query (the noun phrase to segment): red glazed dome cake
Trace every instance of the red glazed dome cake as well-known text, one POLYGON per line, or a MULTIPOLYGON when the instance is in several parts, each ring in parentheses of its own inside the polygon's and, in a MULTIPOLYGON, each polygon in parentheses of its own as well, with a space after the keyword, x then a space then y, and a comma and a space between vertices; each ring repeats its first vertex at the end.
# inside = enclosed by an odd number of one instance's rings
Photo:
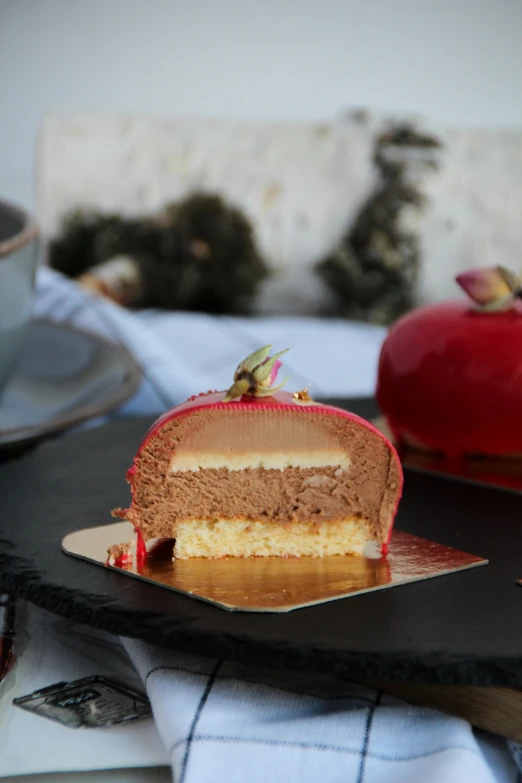
POLYGON ((393 325, 382 347, 378 369, 377 400, 396 442, 404 452, 424 452, 462 463, 485 458, 502 459, 522 456, 522 429, 519 424, 522 401, 522 279, 502 266, 465 271, 455 279, 469 298, 421 306, 402 317, 393 325))
POLYGON ((361 554, 370 539, 387 546, 402 489, 402 471, 395 449, 377 429, 353 413, 312 401, 306 392, 290 394, 273 385, 280 363, 277 356, 269 357, 270 345, 248 357, 237 367, 234 384, 228 391, 201 394, 167 412, 153 425, 140 448, 127 477, 133 494, 130 508, 113 513, 132 522, 145 539, 175 538, 174 556, 178 558, 240 556, 315 556, 361 554))

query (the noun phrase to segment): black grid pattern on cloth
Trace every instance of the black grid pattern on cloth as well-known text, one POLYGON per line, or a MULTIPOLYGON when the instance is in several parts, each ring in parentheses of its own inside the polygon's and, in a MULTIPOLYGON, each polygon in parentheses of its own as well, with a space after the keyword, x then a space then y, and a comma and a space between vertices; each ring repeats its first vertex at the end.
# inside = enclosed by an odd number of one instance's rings
MULTIPOLYGON (((348 701, 370 703, 366 724, 362 749, 302 741, 287 741, 276 739, 247 738, 238 736, 196 734, 197 728, 203 710, 216 681, 237 680, 237 677, 218 673, 224 662, 220 660, 211 672, 197 671, 187 667, 175 665, 157 665, 148 672, 145 678, 145 683, 156 673, 169 671, 189 674, 208 678, 201 696, 198 701, 188 736, 184 738, 176 740, 170 749, 170 756, 182 745, 186 745, 184 756, 182 762, 179 783, 185 783, 191 750, 198 743, 213 743, 275 747, 300 750, 309 750, 344 755, 360 755, 360 763, 355 783, 364 783, 367 758, 394 763, 401 763, 419 760, 440 754, 459 750, 480 756, 470 747, 455 745, 437 748, 421 753, 396 756, 370 751, 370 740, 376 711, 382 703, 384 695, 382 691, 378 691, 374 699, 363 697, 346 695, 342 696, 317 696, 305 693, 297 694, 313 698, 322 699, 326 701, 344 699, 348 701)), ((288 690, 271 684, 266 687, 284 691, 288 690)), ((517 779, 517 783, 522 783, 522 774, 517 779)), ((296 692, 288 689, 291 694, 296 692)))
MULTIPOLYGON (((186 776, 192 743, 199 719, 206 703, 218 674, 223 661, 219 660, 209 677, 205 688, 197 706, 186 742, 185 750, 182 762, 179 783, 184 783, 186 776)), ((177 743, 170 749, 169 757, 171 757, 176 747, 177 743)))
MULTIPOLYGON (((274 690, 315 699, 326 701, 337 701, 344 700, 352 702, 356 704, 363 703, 374 705, 374 699, 365 696, 354 694, 320 695, 297 689, 292 685, 288 685, 288 687, 278 686, 271 682, 266 684, 262 679, 247 679, 246 681, 254 685, 260 685, 274 690)), ((198 676, 208 676, 208 673, 195 671, 186 667, 175 665, 158 665, 149 671, 145 677, 145 685, 154 673, 169 671, 187 673, 198 676)), ((233 681, 238 679, 238 676, 220 674, 218 678, 221 681, 233 681)))
MULTIPOLYGON (((246 744, 294 749, 307 749, 329 753, 353 755, 362 755, 365 750, 303 741, 286 742, 282 740, 260 739, 232 736, 210 735, 194 735, 192 739, 192 745, 199 742, 203 743, 246 744)), ((459 745, 450 745, 420 753, 402 756, 393 756, 372 752, 366 750, 365 757, 393 763, 396 762, 400 763, 419 760, 440 754, 457 750, 467 752, 481 759, 483 758, 481 754, 468 747, 459 745)), ((187 741, 183 739, 176 742, 172 747, 172 752, 187 741)))
POLYGON ((374 704, 369 709, 365 732, 364 743, 362 750, 358 777, 356 783, 363 783, 366 766, 366 760, 367 760, 371 734, 375 713, 377 708, 381 703, 383 694, 382 691, 378 691, 376 697, 374 704))

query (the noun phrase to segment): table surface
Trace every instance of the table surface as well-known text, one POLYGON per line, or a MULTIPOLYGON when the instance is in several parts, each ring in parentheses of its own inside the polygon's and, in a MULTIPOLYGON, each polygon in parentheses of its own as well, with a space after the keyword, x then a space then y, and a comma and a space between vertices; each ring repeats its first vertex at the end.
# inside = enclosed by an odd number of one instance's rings
POLYGON ((172 772, 170 767, 163 767, 151 768, 150 767, 138 769, 104 770, 80 772, 51 773, 5 777, 1 778, 2 783, 172 783, 172 772))
POLYGON ((124 476, 150 419, 121 420, 40 447, 34 452, 0 466, 0 568, 5 586, 44 608, 122 635, 136 636, 161 645, 274 667, 328 671, 357 677, 433 683, 520 686, 522 682, 522 626, 514 620, 520 613, 522 589, 514 584, 522 575, 519 553, 522 549, 522 494, 466 484, 407 470, 404 496, 397 520, 398 528, 490 559, 489 566, 280 615, 256 615, 226 611, 66 556, 59 549, 63 535, 74 530, 110 522, 109 510, 129 501, 124 476))

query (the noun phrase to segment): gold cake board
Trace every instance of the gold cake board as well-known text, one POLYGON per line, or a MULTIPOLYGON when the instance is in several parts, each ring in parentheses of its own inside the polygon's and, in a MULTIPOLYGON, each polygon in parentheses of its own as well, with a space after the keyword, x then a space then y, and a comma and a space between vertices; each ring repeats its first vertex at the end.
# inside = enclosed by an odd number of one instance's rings
MULTIPOLYGON (((406 584, 487 564, 487 560, 399 531, 394 531, 388 556, 382 559, 376 549, 366 557, 338 557, 290 559, 264 558, 171 561, 173 541, 152 543, 145 565, 139 574, 135 559, 130 570, 105 565, 108 547, 136 539, 131 523, 122 522, 76 531, 63 538, 62 546, 65 553, 119 572, 123 575, 144 580, 219 606, 225 609, 255 612, 283 612, 372 591, 406 584)), ((382 690, 407 702, 434 708, 451 715, 464 718, 476 727, 522 742, 522 690, 493 687, 431 685, 365 681, 364 685, 382 690)))
POLYGON ((123 575, 143 580, 215 605, 225 609, 253 612, 286 612, 364 593, 397 586, 487 564, 485 559, 399 531, 394 530, 387 557, 382 557, 378 545, 370 545, 363 556, 339 556, 291 558, 272 557, 172 560, 173 540, 148 541, 146 562, 140 566, 135 555, 136 535, 130 522, 120 522, 72 532, 63 538, 62 547, 67 554, 119 571, 123 575), (133 565, 123 568, 106 565, 109 546, 133 541, 133 565))

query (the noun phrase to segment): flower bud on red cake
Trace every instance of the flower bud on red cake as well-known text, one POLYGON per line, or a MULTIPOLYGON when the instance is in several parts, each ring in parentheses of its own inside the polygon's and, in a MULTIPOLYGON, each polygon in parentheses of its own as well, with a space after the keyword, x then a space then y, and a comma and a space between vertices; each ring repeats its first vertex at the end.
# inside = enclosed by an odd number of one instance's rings
POLYGON ((399 319, 389 332, 381 352, 378 371, 377 400, 397 442, 404 446, 424 449, 460 459, 477 455, 504 456, 522 453, 522 430, 519 413, 522 401, 522 309, 519 278, 512 272, 501 267, 468 271, 458 276, 457 281, 470 300, 446 302, 420 307, 399 319))

